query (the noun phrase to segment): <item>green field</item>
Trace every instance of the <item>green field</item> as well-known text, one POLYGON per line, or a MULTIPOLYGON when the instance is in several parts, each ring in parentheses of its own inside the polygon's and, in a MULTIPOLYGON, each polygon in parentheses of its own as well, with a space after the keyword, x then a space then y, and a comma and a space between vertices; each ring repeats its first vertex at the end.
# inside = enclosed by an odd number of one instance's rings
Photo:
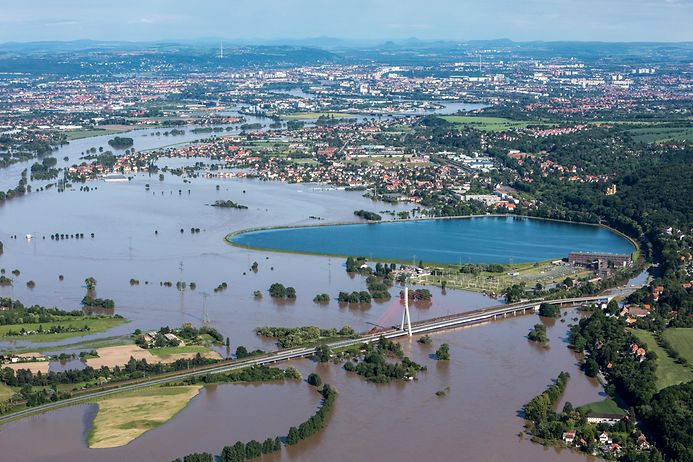
POLYGON ((0 402, 2 402, 6 401, 11 397, 14 395, 15 391, 10 387, 2 383, 0 383, 0 402))
POLYGON ((682 358, 686 359, 689 364, 693 365, 693 328, 670 328, 665 330, 662 334, 663 338, 669 342, 674 350, 676 350, 682 358))
POLYGON ((611 399, 606 399, 606 400, 594 402, 580 407, 583 410, 588 413, 592 412, 602 414, 615 414, 626 415, 627 413, 626 411, 619 407, 615 401, 611 399))
POLYGON ((626 131, 637 141, 648 143, 663 142, 673 140, 693 140, 693 127, 662 127, 650 126, 652 127, 634 128, 626 131))
POLYGON ((125 318, 111 317, 79 317, 75 319, 72 317, 66 317, 65 320, 45 323, 38 323, 7 325, 0 326, 0 339, 5 341, 10 340, 28 340, 34 342, 44 342, 74 337, 80 337, 108 330, 127 322, 125 318), (23 328, 28 331, 37 330, 41 325, 45 329, 58 325, 65 327, 69 327, 80 328, 86 325, 91 329, 85 332, 69 332, 50 334, 38 334, 23 336, 6 336, 8 331, 18 331, 23 328))
POLYGON ((124 131, 122 130, 93 129, 89 130, 77 130, 64 132, 66 136, 68 141, 86 138, 103 135, 110 135, 120 133, 124 131))
POLYGON ((54 352, 57 350, 68 350, 77 349, 88 350, 102 347, 123 345, 133 343, 129 335, 126 336, 115 336, 103 337, 98 339, 88 340, 60 345, 60 347, 52 346, 33 346, 14 349, 10 348, 0 351, 0 354, 8 352, 19 354, 19 353, 34 352, 44 353, 49 352, 54 352))
POLYGON ((147 350, 153 355, 157 356, 162 357, 168 356, 176 354, 195 353, 206 353, 210 351, 210 349, 204 346, 196 345, 185 346, 153 348, 147 350))
POLYGON ((517 128, 525 128, 530 125, 538 125, 543 123, 537 120, 533 121, 524 121, 498 117, 455 116, 443 116, 440 118, 459 126, 475 128, 479 130, 497 132, 517 128))
POLYGON ((440 285, 441 281, 445 281, 448 287, 476 291, 488 291, 500 293, 506 288, 516 284, 523 283, 528 287, 534 287, 538 282, 544 286, 555 283, 560 283, 569 277, 574 280, 580 277, 590 275, 590 271, 578 270, 571 267, 560 265, 553 265, 551 261, 508 264, 503 265, 503 271, 498 273, 483 271, 477 274, 465 273, 460 273, 458 265, 443 266, 439 265, 431 265, 441 271, 442 275, 430 275, 418 277, 418 281, 424 284, 440 285))
POLYGON ((630 330, 645 346, 648 351, 653 351, 657 356, 657 367, 656 371, 657 379, 657 389, 659 390, 673 385, 687 382, 693 380, 693 371, 690 367, 679 364, 670 357, 663 348, 658 345, 653 334, 647 331, 636 329, 630 330))

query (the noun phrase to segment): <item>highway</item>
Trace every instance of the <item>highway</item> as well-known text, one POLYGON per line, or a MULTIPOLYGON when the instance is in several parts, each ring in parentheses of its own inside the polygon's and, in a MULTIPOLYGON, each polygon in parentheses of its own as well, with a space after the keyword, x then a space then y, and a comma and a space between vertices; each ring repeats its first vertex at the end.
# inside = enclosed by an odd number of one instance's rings
MULTIPOLYGON (((0 425, 9 421, 61 407, 85 402, 119 393, 183 380, 191 377, 231 371, 257 365, 267 365, 294 359, 312 356, 315 352, 315 346, 277 351, 241 360, 227 361, 217 364, 168 374, 164 377, 156 376, 151 379, 110 389, 97 391, 55 402, 48 403, 0 416, 0 425)), ((412 334, 419 334, 487 322, 498 319, 537 311, 541 302, 520 302, 522 303, 509 304, 412 323, 412 334)), ((370 332, 357 338, 332 342, 328 344, 331 349, 348 347, 358 344, 376 342, 381 336, 390 339, 407 336, 407 331, 395 327, 370 332)), ((613 297, 610 295, 544 301, 547 303, 573 306, 582 304, 607 302, 613 297)))

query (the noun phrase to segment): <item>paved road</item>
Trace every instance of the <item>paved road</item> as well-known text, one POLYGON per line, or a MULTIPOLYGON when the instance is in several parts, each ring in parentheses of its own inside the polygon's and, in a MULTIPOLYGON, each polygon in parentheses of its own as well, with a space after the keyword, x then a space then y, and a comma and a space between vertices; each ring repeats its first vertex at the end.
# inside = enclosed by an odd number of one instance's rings
MULTIPOLYGON (((123 392, 179 381, 195 376, 226 372, 256 365, 266 365, 288 360, 311 356, 315 353, 315 347, 307 347, 276 351, 263 355, 213 366, 207 366, 191 370, 187 370, 161 377, 107 390, 96 391, 53 403, 49 403, 0 416, 0 424, 30 415, 69 405, 80 403, 123 392)), ((486 322, 502 317, 537 311, 540 302, 525 302, 505 305, 423 321, 412 324, 412 334, 419 334, 439 330, 443 330, 477 323, 486 322)), ((394 328, 366 334, 358 338, 332 342, 328 344, 332 349, 352 346, 358 344, 377 341, 381 336, 390 339, 409 335, 406 331, 394 328)), ((567 305, 608 301, 610 296, 597 296, 547 301, 547 303, 567 305)))

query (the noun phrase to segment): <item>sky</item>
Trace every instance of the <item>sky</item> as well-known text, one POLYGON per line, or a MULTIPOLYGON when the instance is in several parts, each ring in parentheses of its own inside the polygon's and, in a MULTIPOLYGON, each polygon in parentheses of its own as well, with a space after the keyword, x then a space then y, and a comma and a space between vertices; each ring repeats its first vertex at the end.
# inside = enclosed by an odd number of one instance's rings
POLYGON ((415 37, 424 40, 466 40, 507 38, 518 41, 540 40, 619 41, 693 41, 693 0, 185 0, 0 0, 0 42, 89 39, 142 41, 213 38, 251 42, 275 41, 322 37, 375 41, 398 40, 415 37))

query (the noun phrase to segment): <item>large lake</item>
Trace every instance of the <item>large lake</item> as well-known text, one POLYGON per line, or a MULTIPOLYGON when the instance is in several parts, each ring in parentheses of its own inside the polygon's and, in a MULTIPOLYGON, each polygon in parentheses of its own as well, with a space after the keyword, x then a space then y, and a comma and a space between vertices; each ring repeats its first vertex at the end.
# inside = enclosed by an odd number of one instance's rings
POLYGON ((432 262, 453 264, 468 263, 511 263, 537 261, 567 257, 570 251, 586 251, 616 253, 631 253, 634 249, 630 242, 612 231, 601 227, 516 217, 481 217, 466 219, 403 221, 395 222, 271 229, 242 233, 230 238, 233 243, 252 248, 323 254, 362 256, 373 258, 432 262))

